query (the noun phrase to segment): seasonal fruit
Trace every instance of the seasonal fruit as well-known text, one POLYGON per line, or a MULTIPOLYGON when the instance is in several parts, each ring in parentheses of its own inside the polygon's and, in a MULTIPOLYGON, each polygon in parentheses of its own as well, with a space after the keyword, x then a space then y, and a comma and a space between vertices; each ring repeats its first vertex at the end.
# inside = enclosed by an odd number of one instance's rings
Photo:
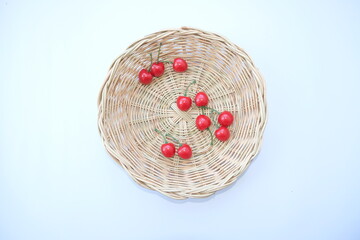
POLYGON ((177 59, 174 59, 173 63, 173 67, 174 71, 178 72, 182 72, 186 71, 188 67, 187 63, 184 59, 180 58, 175 58, 177 59))
POLYGON ((153 75, 146 69, 142 69, 139 73, 138 77, 140 82, 141 83, 145 85, 150 84, 152 81, 153 75))
POLYGON ((202 131, 210 127, 211 123, 211 121, 209 117, 205 115, 199 115, 196 119, 196 127, 201 131, 202 131))
POLYGON ((218 120, 219 124, 225 127, 230 126, 233 122, 234 118, 232 114, 230 113, 231 112, 225 111, 221 113, 220 113, 218 117, 218 120))
POLYGON ((216 130, 215 133, 215 137, 221 141, 225 141, 229 139, 230 135, 230 132, 227 127, 222 126, 216 130))
POLYGON ((161 151, 164 156, 169 158, 174 156, 176 151, 175 146, 173 143, 166 143, 161 146, 161 151))
POLYGON ((195 102, 196 106, 200 107, 207 106, 207 105, 209 101, 207 94, 203 92, 200 92, 196 94, 195 98, 195 102))
POLYGON ((185 91, 183 96, 180 96, 178 97, 176 102, 179 109, 183 111, 185 111, 189 110, 192 104, 192 101, 190 97, 187 97, 187 93, 189 88, 191 85, 196 83, 196 81, 194 80, 188 85, 185 91))
POLYGON ((155 77, 159 77, 162 76, 165 70, 165 67, 163 62, 156 62, 151 65, 151 71, 150 69, 151 74, 155 77))
POLYGON ((177 99, 177 105, 180 110, 185 111, 189 110, 191 106, 192 102, 191 98, 189 97, 183 96, 179 96, 177 99))
POLYGON ((164 143, 163 145, 162 143, 161 150, 162 154, 166 157, 172 157, 174 156, 176 151, 175 146, 173 143, 169 143, 166 138, 166 135, 161 131, 155 128, 154 131, 161 135, 163 137, 164 143))
POLYGON ((183 144, 183 145, 179 147, 178 152, 179 157, 183 159, 187 159, 191 158, 192 154, 192 150, 190 146, 186 144, 183 144))
POLYGON ((161 42, 159 45, 159 46, 157 58, 156 62, 151 64, 150 70, 151 74, 155 77, 159 77, 162 76, 165 70, 165 68, 164 63, 159 61, 160 56, 160 52, 162 44, 161 42))

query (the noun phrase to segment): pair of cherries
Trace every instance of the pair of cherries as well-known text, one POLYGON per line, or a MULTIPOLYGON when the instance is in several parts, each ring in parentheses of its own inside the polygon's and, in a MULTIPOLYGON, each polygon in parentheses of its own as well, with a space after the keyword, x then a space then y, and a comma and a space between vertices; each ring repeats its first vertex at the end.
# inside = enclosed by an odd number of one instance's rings
POLYGON ((166 137, 170 137, 171 138, 178 144, 179 144, 179 147, 177 151, 179 157, 183 159, 187 159, 191 158, 192 154, 192 150, 190 146, 187 144, 182 144, 175 138, 171 135, 169 134, 165 134, 165 135, 160 131, 157 129, 155 129, 156 132, 163 136, 164 142, 161 147, 161 151, 164 156, 170 158, 175 156, 176 150, 174 143, 170 143, 168 142, 166 137))
POLYGON ((171 63, 173 66, 174 71, 178 72, 182 72, 186 71, 188 67, 187 63, 184 59, 180 58, 175 58, 173 62, 167 61, 159 61, 161 45, 163 45, 160 43, 158 52, 157 61, 153 63, 152 60, 152 56, 151 52, 150 55, 151 61, 149 69, 143 69, 139 72, 138 77, 141 84, 147 85, 151 83, 153 79, 153 77, 160 77, 164 74, 165 68, 164 62, 165 63, 171 63))
MULTIPOLYGON (((229 139, 230 135, 230 132, 227 127, 233 123, 233 116, 230 112, 226 111, 220 113, 216 110, 207 106, 209 102, 209 98, 205 92, 200 92, 196 94, 194 101, 196 106, 205 109, 210 109, 211 113, 215 113, 219 114, 218 118, 218 122, 221 126, 215 131, 215 137, 221 141, 225 141, 229 139)), ((196 83, 196 81, 192 81, 188 86, 185 91, 184 95, 177 98, 177 105, 180 110, 185 111, 189 110, 192 104, 192 99, 187 96, 188 89, 191 85, 196 83)), ((212 122, 210 118, 203 114, 197 117, 195 122, 198 129, 201 131, 208 129, 210 132, 209 128, 212 122)))

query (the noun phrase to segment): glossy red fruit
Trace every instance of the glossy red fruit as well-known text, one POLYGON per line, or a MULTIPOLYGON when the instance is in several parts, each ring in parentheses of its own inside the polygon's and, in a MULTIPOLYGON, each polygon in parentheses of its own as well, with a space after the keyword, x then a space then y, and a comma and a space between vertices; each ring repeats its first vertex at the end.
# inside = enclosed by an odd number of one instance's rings
POLYGON ((179 146, 178 153, 179 157, 183 159, 187 159, 191 158, 192 154, 192 150, 190 146, 186 144, 183 144, 180 148, 179 146))
POLYGON ((199 115, 196 119, 196 127, 201 131, 205 130, 206 129, 211 126, 211 121, 209 117, 205 115, 199 115))
POLYGON ((196 94, 195 99, 195 104, 199 107, 203 106, 207 106, 207 105, 209 101, 207 94, 203 92, 200 92, 196 94))
POLYGON ((183 111, 186 111, 190 109, 192 102, 191 98, 189 97, 184 96, 180 96, 177 98, 177 102, 176 102, 179 109, 183 111))
POLYGON ((230 135, 230 131, 225 127, 223 126, 219 128, 215 131, 215 137, 221 141, 225 141, 229 139, 230 135))
POLYGON ((138 77, 140 82, 141 83, 146 85, 151 83, 152 81, 153 76, 148 70, 144 69, 142 69, 139 73, 138 77))
POLYGON ((161 150, 162 154, 166 157, 172 157, 174 156, 176 151, 175 146, 173 143, 166 143, 161 146, 161 150))
POLYGON ((174 71, 178 72, 182 72, 186 71, 188 67, 187 63, 184 59, 180 58, 175 58, 177 59, 174 59, 173 63, 173 67, 174 71))
POLYGON ((218 120, 219 124, 226 127, 231 125, 232 124, 234 119, 233 115, 229 112, 227 111, 223 111, 225 112, 220 113, 218 117, 218 120))
POLYGON ((159 77, 162 76, 165 70, 165 67, 163 62, 156 62, 158 63, 153 63, 151 67, 151 72, 150 70, 151 74, 155 77, 159 77))

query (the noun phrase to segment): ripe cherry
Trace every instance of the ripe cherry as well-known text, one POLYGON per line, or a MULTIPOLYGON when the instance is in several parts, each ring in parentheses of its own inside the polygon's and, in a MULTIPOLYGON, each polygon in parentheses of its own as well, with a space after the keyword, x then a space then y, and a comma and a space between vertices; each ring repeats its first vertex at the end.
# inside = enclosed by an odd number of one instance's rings
POLYGON ((179 96, 177 99, 177 105, 180 110, 185 111, 189 110, 191 106, 192 102, 191 98, 189 97, 183 96, 179 96))
POLYGON ((174 156, 175 154, 176 148, 175 150, 175 145, 172 143, 166 143, 161 146, 161 151, 164 156, 169 158, 174 156))
POLYGON ((161 150, 162 154, 166 157, 172 157, 174 156, 176 151, 175 146, 173 143, 168 143, 167 138, 166 140, 166 135, 164 135, 164 133, 159 130, 155 128, 154 131, 161 135, 163 137, 164 143, 163 145, 162 143, 161 150))
POLYGON ((156 62, 151 65, 151 73, 154 77, 158 77, 162 76, 165 70, 165 67, 163 62, 156 62))
POLYGON ((196 119, 196 127, 201 131, 202 131, 210 127, 211 123, 211 121, 209 117, 205 115, 199 115, 196 119))
MULTIPOLYGON (((148 71, 147 69, 142 69, 139 73, 138 77, 140 82, 141 83, 146 85, 151 83, 152 81, 153 76, 151 72, 151 66, 148 71)), ((151 62, 150 65, 152 65, 152 55, 150 52, 149 56, 150 55, 151 62)))
POLYGON ((216 130, 215 133, 215 137, 221 141, 225 141, 229 139, 230 135, 230 131, 226 127, 222 126, 216 130))
POLYGON ((175 58, 177 59, 174 59, 173 63, 173 67, 174 71, 178 72, 182 72, 186 71, 188 67, 187 63, 184 59, 180 58, 175 58))
POLYGON ((183 145, 179 147, 178 152, 179 157, 183 159, 187 159, 191 158, 192 154, 192 150, 190 146, 186 144, 183 144, 183 145))
POLYGON ((151 83, 152 81, 153 75, 146 69, 142 69, 139 73, 138 77, 140 82, 141 83, 146 85, 151 83))
POLYGON ((190 109, 192 102, 191 98, 186 96, 189 88, 191 85, 196 83, 196 81, 194 80, 188 85, 185 91, 183 96, 179 96, 177 99, 177 102, 176 102, 179 109, 183 111, 186 111, 190 109))
POLYGON ((163 62, 159 62, 161 46, 162 46, 162 43, 160 43, 159 46, 157 58, 156 62, 152 64, 150 70, 151 74, 155 77, 159 77, 162 76, 165 70, 165 67, 163 62))
POLYGON ((219 124, 226 127, 231 125, 232 124, 234 119, 233 115, 229 112, 227 111, 223 111, 225 112, 220 113, 218 117, 218 120, 219 124))
POLYGON ((207 105, 209 101, 207 94, 203 92, 200 92, 196 94, 195 99, 195 103, 198 107, 207 106, 207 105))

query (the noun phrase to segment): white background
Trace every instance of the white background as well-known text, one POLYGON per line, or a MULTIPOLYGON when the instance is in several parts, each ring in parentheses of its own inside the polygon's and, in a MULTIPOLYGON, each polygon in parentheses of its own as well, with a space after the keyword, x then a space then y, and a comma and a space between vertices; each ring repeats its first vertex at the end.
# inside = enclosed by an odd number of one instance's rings
POLYGON ((360 127, 359 91, 360 87, 360 3, 355 1, 199 1, 195 3, 190 1, 19 1, 0 0, 0 239, 230 239, 360 239, 360 127), (266 79, 269 115, 261 152, 249 168, 234 185, 207 199, 176 201, 138 186, 106 153, 97 130, 97 96, 110 64, 134 41, 152 32, 182 26, 195 27, 223 35, 247 51, 266 79))

